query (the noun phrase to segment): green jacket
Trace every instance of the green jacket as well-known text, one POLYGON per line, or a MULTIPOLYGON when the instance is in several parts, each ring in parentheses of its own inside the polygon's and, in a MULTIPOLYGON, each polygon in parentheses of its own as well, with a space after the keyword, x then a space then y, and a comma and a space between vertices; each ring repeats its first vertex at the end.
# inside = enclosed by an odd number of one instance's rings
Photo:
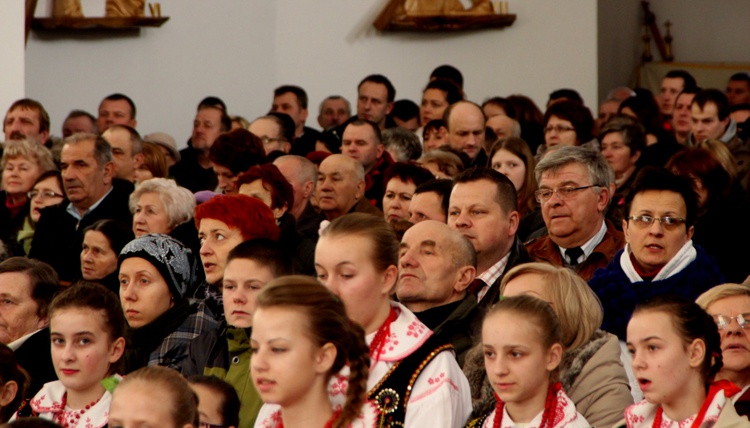
POLYGON ((251 356, 249 338, 251 329, 234 328, 223 323, 218 329, 205 332, 193 340, 188 350, 188 357, 183 364, 182 374, 186 376, 197 375, 212 375, 224 380, 233 386, 237 392, 241 403, 239 428, 252 428, 263 403, 253 384, 250 374, 250 362, 251 356))

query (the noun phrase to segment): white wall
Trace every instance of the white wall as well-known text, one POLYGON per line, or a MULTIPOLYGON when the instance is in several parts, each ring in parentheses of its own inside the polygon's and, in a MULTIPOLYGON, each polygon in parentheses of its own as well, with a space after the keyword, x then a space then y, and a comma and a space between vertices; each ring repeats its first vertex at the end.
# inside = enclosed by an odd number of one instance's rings
POLYGON ((188 139, 196 105, 205 95, 219 95, 227 104, 231 113, 253 118, 268 111, 274 86, 289 83, 299 84, 309 92, 312 113, 307 125, 316 126, 317 103, 328 94, 339 93, 354 103, 357 83, 368 73, 385 73, 397 87, 397 98, 410 98, 418 102, 430 71, 437 65, 452 63, 461 69, 466 79, 465 90, 470 99, 479 102, 491 95, 527 94, 543 106, 550 91, 564 86, 578 89, 591 106, 597 102, 597 4, 588 0, 558 0, 510 1, 510 11, 519 15, 512 28, 461 33, 377 33, 371 23, 387 1, 318 0, 314 2, 291 0, 161 0, 162 14, 172 18, 161 28, 131 32, 67 37, 38 33, 31 35, 26 57, 27 95, 43 102, 52 116, 52 130, 58 133, 64 116, 73 108, 84 108, 94 113, 102 96, 119 91, 132 96, 138 105, 138 127, 141 132, 163 130, 172 133, 179 143, 188 139))
POLYGON ((24 44, 25 0, 1 0, 0 5, 0 58, 2 58, 2 68, 0 82, 0 111, 5 112, 15 99, 24 98, 24 58, 25 52, 24 44))
MULTIPOLYGON (((750 63, 750 28, 747 21, 750 16, 750 2, 743 0, 723 0, 719 2, 711 2, 703 0, 660 0, 650 2, 651 11, 655 14, 662 36, 666 35, 665 21, 669 20, 674 24, 671 28, 673 52, 676 62, 750 63)), ((633 84, 635 77, 635 71, 640 62, 642 50, 643 14, 639 1, 598 0, 599 40, 599 95, 604 98, 608 90, 616 86, 633 84)), ((652 37, 651 52, 656 62, 662 60, 652 37)))

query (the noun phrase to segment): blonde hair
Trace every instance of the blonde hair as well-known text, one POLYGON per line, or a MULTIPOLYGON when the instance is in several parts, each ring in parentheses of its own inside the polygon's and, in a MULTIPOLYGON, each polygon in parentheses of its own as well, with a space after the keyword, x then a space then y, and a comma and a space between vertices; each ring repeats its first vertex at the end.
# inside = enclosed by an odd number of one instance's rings
POLYGON ((34 162, 38 165, 40 174, 48 171, 57 169, 51 151, 44 146, 40 144, 26 140, 12 140, 5 143, 2 158, 0 164, 4 170, 8 160, 19 158, 23 158, 34 162))
POLYGON ((727 283, 715 286, 701 294, 696 300, 696 303, 705 310, 712 304, 718 300, 736 296, 743 296, 750 297, 750 285, 746 284, 727 283))
POLYGON ((500 284, 500 293, 503 294, 508 282, 520 276, 527 274, 536 274, 542 276, 542 281, 550 299, 554 310, 559 319, 562 338, 562 343, 566 350, 576 349, 586 343, 599 328, 603 320, 603 311, 599 299, 583 279, 570 269, 558 267, 542 263, 527 263, 516 266, 505 274, 500 284))
POLYGON ((716 139, 709 139, 697 143, 694 147, 702 148, 710 151, 729 174, 734 181, 738 176, 738 172, 736 160, 729 149, 726 143, 716 139))

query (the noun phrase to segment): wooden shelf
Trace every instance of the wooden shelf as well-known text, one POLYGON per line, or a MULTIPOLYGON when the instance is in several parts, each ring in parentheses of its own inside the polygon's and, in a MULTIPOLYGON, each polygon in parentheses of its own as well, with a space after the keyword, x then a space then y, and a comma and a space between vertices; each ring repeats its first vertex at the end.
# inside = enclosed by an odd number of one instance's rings
POLYGON ((95 30, 131 30, 138 29, 142 27, 161 27, 170 17, 160 17, 156 18, 142 17, 103 17, 99 18, 34 18, 30 27, 36 31, 67 31, 74 30, 78 31, 95 30))
POLYGON ((460 31, 489 28, 502 28, 512 25, 516 19, 516 14, 502 14, 470 15, 446 15, 424 16, 411 16, 395 19, 377 28, 382 31, 414 31, 419 32, 426 31, 460 31))

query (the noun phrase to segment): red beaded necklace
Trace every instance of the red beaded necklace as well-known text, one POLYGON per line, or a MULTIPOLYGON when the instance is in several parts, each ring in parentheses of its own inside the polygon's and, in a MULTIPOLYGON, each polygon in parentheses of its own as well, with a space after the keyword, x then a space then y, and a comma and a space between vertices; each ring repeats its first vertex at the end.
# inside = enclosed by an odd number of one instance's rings
MULTIPOLYGON (((337 420, 341 413, 341 410, 336 410, 338 411, 334 411, 331 417, 326 423, 323 428, 331 428, 333 427, 333 423, 337 420)), ((279 423, 277 428, 282 428, 284 427, 282 418, 279 418, 279 423)))
POLYGON ((74 427, 78 422, 83 414, 95 405, 100 401, 101 397, 92 402, 81 409, 74 411, 66 411, 65 408, 67 404, 67 390, 63 395, 61 402, 61 409, 60 413, 55 416, 55 422, 56 422, 65 428, 74 427), (66 418, 66 413, 68 414, 68 418, 66 418))
POLYGON ((385 322, 379 327, 369 347, 371 360, 374 362, 378 361, 390 332, 390 326, 397 318, 397 314, 393 307, 391 307, 389 315, 385 322))
MULTIPOLYGON (((557 406, 557 394, 562 388, 560 382, 553 383, 555 384, 550 384, 545 402, 545 407, 543 413, 541 422, 538 428, 552 428, 554 421, 552 415, 553 415, 557 406)), ((504 401, 503 403, 495 393, 495 398, 497 402, 493 424, 493 428, 500 428, 504 411, 504 401)))

